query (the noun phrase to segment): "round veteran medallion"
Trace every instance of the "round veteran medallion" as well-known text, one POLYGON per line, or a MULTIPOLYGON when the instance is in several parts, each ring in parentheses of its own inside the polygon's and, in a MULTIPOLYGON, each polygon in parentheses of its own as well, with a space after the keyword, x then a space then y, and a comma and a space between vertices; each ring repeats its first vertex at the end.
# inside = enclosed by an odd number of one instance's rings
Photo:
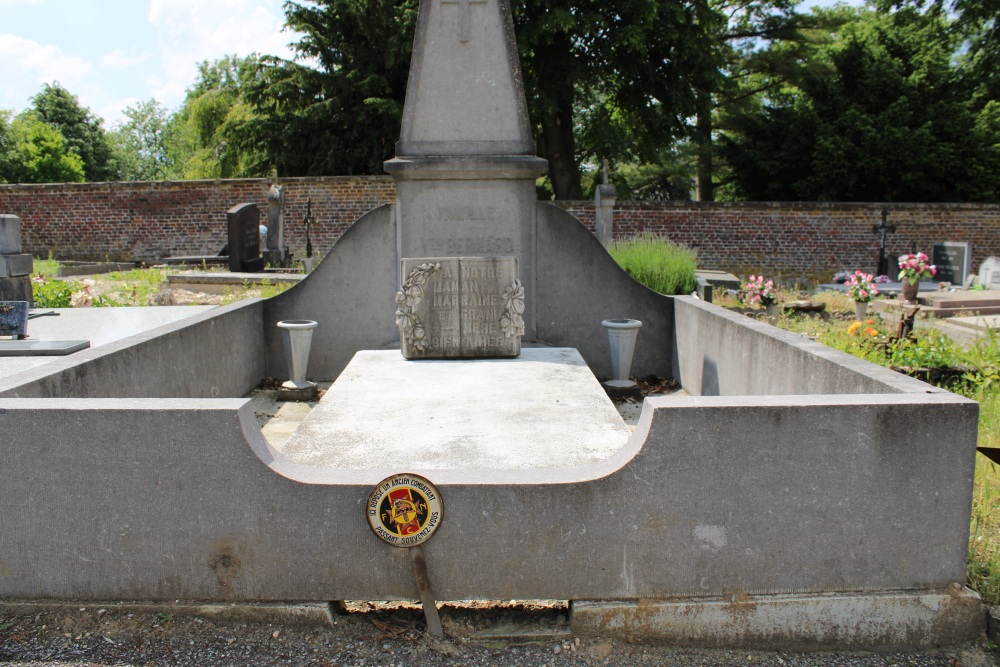
POLYGON ((440 495, 432 483, 419 475, 404 473, 386 478, 377 485, 370 494, 366 508, 369 525, 379 538, 395 547, 411 547, 426 541, 440 525, 443 508, 440 495))

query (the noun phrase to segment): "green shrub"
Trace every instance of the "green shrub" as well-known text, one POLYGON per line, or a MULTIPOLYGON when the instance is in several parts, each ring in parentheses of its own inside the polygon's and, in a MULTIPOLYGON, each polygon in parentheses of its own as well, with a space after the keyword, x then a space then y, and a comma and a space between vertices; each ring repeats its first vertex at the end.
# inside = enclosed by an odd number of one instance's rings
POLYGON ((37 278, 33 280, 32 289, 34 305, 35 308, 71 308, 72 290, 70 284, 64 281, 55 279, 49 280, 38 280, 37 278))
POLYGON ((662 294, 688 294, 695 290, 695 274, 697 267, 696 253, 687 247, 650 234, 643 234, 626 240, 614 243, 609 249, 610 254, 621 267, 633 278, 647 287, 662 294))

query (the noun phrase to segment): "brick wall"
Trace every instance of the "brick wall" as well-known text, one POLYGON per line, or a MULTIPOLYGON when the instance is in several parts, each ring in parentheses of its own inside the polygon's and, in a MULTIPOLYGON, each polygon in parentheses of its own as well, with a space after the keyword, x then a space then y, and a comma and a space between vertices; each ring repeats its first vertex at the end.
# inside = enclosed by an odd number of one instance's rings
MULTIPOLYGON (((788 283, 829 282, 835 272, 842 269, 876 271, 879 240, 871 228, 880 222, 882 203, 750 202, 726 203, 676 202, 655 203, 626 201, 616 203, 614 226, 616 239, 649 231, 696 249, 701 267, 727 270, 741 276, 760 272, 788 283)), ((886 247, 891 269, 895 264, 895 257, 914 248, 930 254, 932 243, 946 241, 971 242, 973 270, 989 255, 1000 255, 1000 204, 888 204, 889 223, 897 226, 897 232, 888 236, 886 247)), ((558 204, 594 228, 594 209, 592 202, 562 202, 558 204)))
MULTIPOLYGON (((260 206, 262 224, 267 222, 267 179, 234 179, 212 181, 105 183, 25 185, 0 185, 0 211, 21 216, 24 252, 45 258, 50 252, 57 258, 71 260, 155 260, 172 256, 217 254, 227 242, 226 212, 235 205, 250 202, 260 206)), ((313 248, 325 251, 362 214, 395 198, 394 184, 388 177, 325 177, 281 179, 285 192, 285 242, 298 257, 304 256, 305 240, 304 217, 308 198, 312 198, 312 211, 318 222, 311 232, 313 248)))
MULTIPOLYGON (((267 179, 235 179, 211 181, 29 185, 0 185, 0 212, 21 216, 25 251, 42 258, 51 253, 59 259, 157 260, 168 256, 217 254, 226 242, 226 210, 243 202, 258 203, 265 223, 267 179)), ((877 238, 870 228, 879 221, 882 204, 782 203, 618 202, 615 212, 616 238, 649 231, 697 249, 700 266, 727 270, 742 275, 761 272, 788 282, 828 281, 839 268, 874 270, 877 257, 877 238)), ((317 222, 312 231, 313 247, 324 254, 352 222, 370 209, 394 200, 393 180, 386 176, 282 178, 286 191, 286 243, 296 256, 303 257, 305 244, 303 220, 307 198, 311 197, 317 222)), ((931 244, 938 241, 971 241, 974 268, 987 256, 1000 254, 1000 204, 890 204, 890 221, 899 228, 886 245, 890 258, 914 247, 929 253, 931 244)), ((595 212, 591 201, 557 203, 593 229, 595 212)))

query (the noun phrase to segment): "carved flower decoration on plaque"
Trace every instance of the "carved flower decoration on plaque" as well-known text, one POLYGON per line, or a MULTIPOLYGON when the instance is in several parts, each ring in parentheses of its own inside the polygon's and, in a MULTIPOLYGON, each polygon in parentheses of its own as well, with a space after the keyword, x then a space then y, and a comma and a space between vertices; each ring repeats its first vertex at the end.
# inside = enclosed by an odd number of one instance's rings
POLYGON ((412 350, 423 351, 427 348, 425 338, 425 330, 423 324, 413 311, 423 298, 424 286, 431 277, 440 267, 439 263, 432 264, 424 263, 412 270, 394 297, 398 307, 395 313, 396 319, 396 324, 400 329, 407 344, 412 350))
POLYGON ((525 307, 524 302, 524 290, 519 280, 515 279, 513 283, 502 292, 502 298, 506 303, 504 311, 500 319, 501 330, 507 338, 524 335, 524 322, 522 316, 525 307))

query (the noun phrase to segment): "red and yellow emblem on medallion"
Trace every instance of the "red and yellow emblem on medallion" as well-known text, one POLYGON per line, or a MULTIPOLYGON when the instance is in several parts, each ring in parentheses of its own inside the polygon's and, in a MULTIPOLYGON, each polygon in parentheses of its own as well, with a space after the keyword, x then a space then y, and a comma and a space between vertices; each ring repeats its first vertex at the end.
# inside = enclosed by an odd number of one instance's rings
POLYGON ((369 525, 379 538, 397 547, 411 547, 426 541, 440 525, 443 508, 440 495, 432 483, 422 476, 403 473, 382 480, 370 494, 366 508, 369 525))

